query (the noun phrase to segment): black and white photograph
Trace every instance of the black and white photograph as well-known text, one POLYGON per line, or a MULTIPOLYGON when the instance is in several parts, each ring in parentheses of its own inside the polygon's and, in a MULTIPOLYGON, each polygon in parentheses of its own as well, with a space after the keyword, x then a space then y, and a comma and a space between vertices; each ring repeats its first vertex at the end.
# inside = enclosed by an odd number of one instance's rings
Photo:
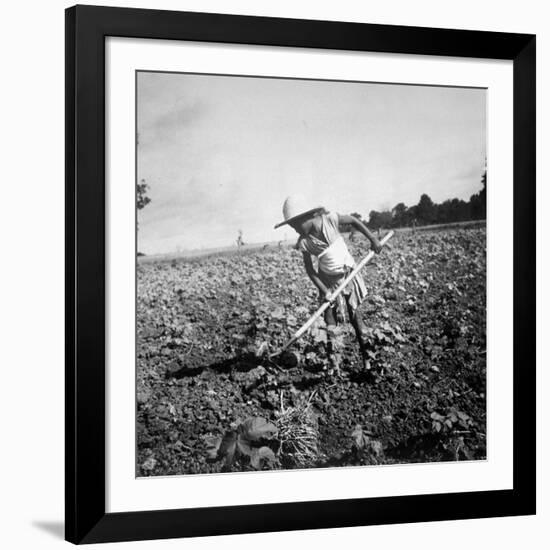
POLYGON ((320 468, 375 467, 400 464, 487 460, 486 399, 486 190, 487 186, 486 89, 476 88, 143 71, 136 71, 136 477, 320 468))
POLYGON ((500 3, 464 0, 456 9, 435 0, 369 2, 216 0, 106 0, 80 3, 31 1, 7 4, 2 35, 4 168, 2 303, 2 523, 0 548, 58 550, 73 545, 117 544, 116 550, 273 550, 290 549, 476 550, 489 545, 499 550, 544 550, 550 537, 550 437, 549 377, 550 290, 549 156, 550 24, 543 2, 500 3))

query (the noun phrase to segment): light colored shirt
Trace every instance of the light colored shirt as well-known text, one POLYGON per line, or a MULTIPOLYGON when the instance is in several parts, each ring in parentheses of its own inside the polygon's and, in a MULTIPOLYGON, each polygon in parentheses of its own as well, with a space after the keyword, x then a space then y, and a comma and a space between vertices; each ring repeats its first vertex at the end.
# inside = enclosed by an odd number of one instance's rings
POLYGON ((347 268, 353 268, 355 263, 339 230, 339 223, 338 214, 334 213, 327 213, 320 216, 320 226, 321 238, 311 234, 300 238, 298 245, 298 249, 318 258, 320 271, 327 275, 336 276, 346 273, 347 268))

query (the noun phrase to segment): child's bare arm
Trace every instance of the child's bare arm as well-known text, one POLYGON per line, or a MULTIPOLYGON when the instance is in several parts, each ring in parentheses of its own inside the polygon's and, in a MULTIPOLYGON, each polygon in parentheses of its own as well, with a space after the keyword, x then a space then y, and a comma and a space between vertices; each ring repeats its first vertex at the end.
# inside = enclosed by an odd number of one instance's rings
POLYGON ((347 215, 339 215, 339 223, 343 225, 350 225, 362 233, 370 242, 374 251, 378 253, 382 250, 382 246, 379 241, 377 237, 369 230, 367 226, 358 219, 353 216, 347 215))
POLYGON ((320 279, 314 267, 309 253, 303 252, 303 258, 306 271, 310 279, 318 289, 322 295, 327 298, 330 294, 328 289, 320 279))

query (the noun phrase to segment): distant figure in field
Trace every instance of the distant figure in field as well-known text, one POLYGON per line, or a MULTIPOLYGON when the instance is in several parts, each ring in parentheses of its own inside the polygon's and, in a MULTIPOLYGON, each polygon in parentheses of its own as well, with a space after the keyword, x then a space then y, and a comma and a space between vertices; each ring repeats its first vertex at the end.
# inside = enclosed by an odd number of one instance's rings
POLYGON ((239 229, 238 232, 238 236, 236 241, 239 252, 244 245, 245 247, 245 244, 243 238, 243 233, 241 229, 239 229))

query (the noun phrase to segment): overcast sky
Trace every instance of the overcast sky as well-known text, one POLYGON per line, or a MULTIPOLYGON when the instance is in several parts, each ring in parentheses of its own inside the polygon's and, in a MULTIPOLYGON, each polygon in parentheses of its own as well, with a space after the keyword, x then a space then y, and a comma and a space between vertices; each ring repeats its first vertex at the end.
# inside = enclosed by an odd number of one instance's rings
POLYGON ((240 228, 247 243, 293 238, 291 228, 272 229, 282 218, 281 206, 286 196, 299 191, 314 206, 319 204, 339 213, 361 212, 366 218, 371 209, 393 208, 399 201, 413 206, 425 192, 436 202, 455 197, 467 199, 480 188, 486 153, 486 90, 436 87, 157 73, 138 72, 138 178, 147 180, 151 202, 139 214, 139 251, 149 254, 233 245, 240 228))

